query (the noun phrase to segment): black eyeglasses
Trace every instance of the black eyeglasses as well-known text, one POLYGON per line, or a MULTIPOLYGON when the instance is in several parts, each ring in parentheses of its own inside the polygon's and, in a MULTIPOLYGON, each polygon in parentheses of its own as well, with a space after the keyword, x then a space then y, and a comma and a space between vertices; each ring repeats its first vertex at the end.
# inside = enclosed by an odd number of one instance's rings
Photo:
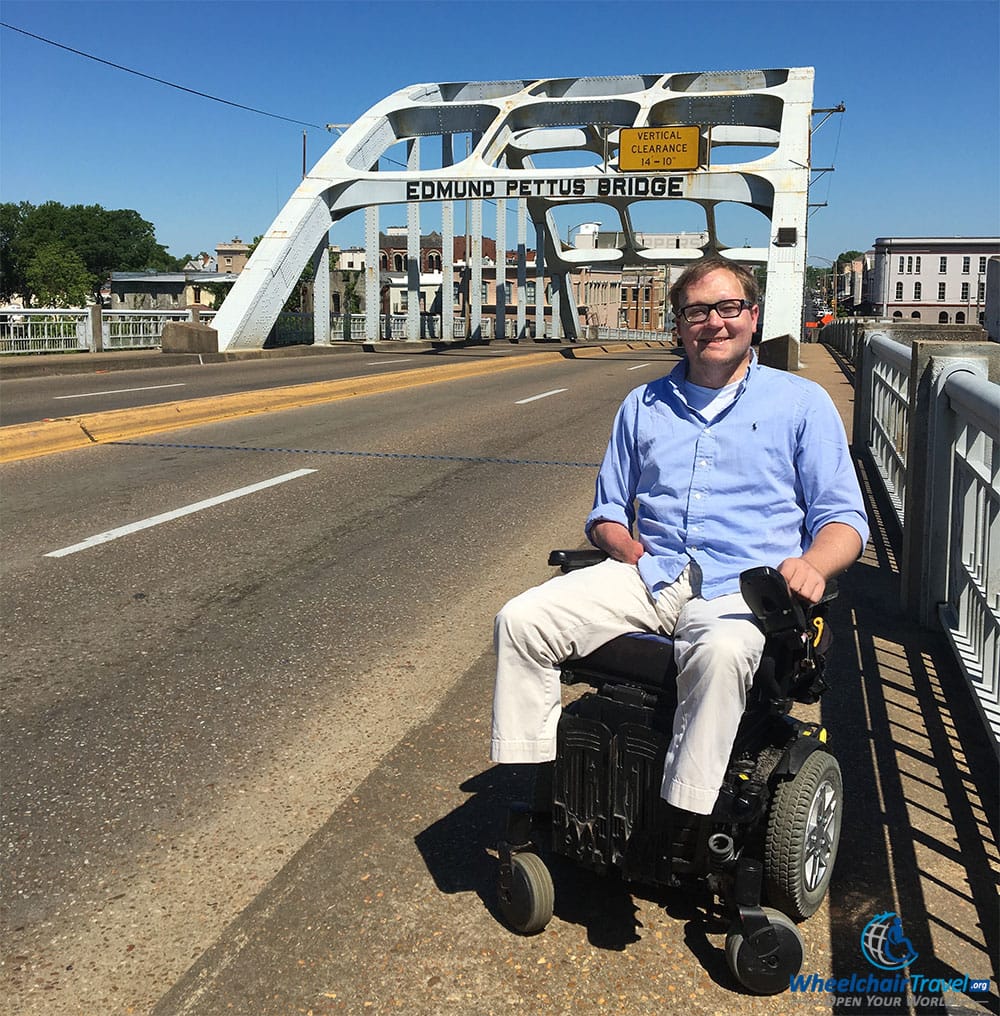
POLYGON ((754 305, 744 299, 730 299, 721 301, 711 305, 700 304, 690 305, 680 309, 679 313, 689 323, 702 323, 709 318, 711 311, 715 310, 719 317, 723 319, 732 319, 738 317, 745 309, 749 309, 754 305))

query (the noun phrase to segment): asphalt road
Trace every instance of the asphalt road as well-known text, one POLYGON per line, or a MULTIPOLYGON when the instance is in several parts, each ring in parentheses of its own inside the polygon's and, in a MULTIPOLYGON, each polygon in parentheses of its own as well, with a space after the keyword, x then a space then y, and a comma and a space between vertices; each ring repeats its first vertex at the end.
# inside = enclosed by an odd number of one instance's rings
MULTIPOLYGON (((107 445, 4 466, 2 613, 4 620, 0 723, 7 935, 3 993, 21 1014, 148 1012, 410 730, 440 706, 457 681, 490 651, 491 617, 504 598, 548 576, 543 557, 550 545, 576 545, 612 414, 626 390, 666 369, 670 359, 630 356, 558 363, 175 432, 132 444, 107 445), (279 482, 155 525, 149 519, 278 478, 279 482), (87 539, 139 523, 147 525, 94 545, 87 539)), ((481 719, 488 718, 489 687, 481 689, 481 719)), ((486 759, 487 727, 476 729, 486 759)), ((164 370, 143 375, 161 384, 164 370)), ((59 392, 69 379, 48 381, 59 392)))
MULTIPOLYGON (((306 355, 217 363, 146 367, 138 366, 133 370, 102 370, 98 364, 87 363, 80 373, 48 376, 20 376, 18 361, 9 359, 0 365, 0 427, 71 415, 154 405, 170 401, 193 399, 352 377, 364 377, 384 373, 537 352, 540 347, 533 344, 517 345, 499 344, 430 351, 423 344, 409 350, 403 347, 391 352, 365 352, 355 345, 345 348, 333 346, 327 351, 306 355)), ((140 364, 144 355, 153 358, 157 353, 139 353, 133 356, 140 364)))
MULTIPOLYGON (((999 1011, 995 990, 981 1000, 935 990, 917 1005, 895 992, 872 1008, 821 990, 758 998, 740 992, 724 961, 725 929, 686 890, 651 892, 555 860, 556 916, 543 934, 525 939, 497 921, 493 856, 506 804, 524 793, 526 773, 487 762, 494 612, 507 597, 548 576, 544 558, 550 546, 576 546, 613 412, 626 390, 670 368, 671 356, 646 350, 575 360, 550 357, 510 370, 155 434, 1 465, 0 797, 3 887, 0 1010, 6 1016, 269 1016, 408 1012, 428 1016, 507 1016, 543 1012, 582 1016, 785 1016, 789 1013, 898 1012, 955 1016, 999 1011)), ((802 715, 828 724, 844 774, 847 821, 830 898, 803 926, 806 976, 842 978, 868 973, 858 936, 876 912, 899 911, 928 978, 988 977, 996 951, 995 836, 995 756, 941 639, 902 618, 891 546, 873 502, 873 540, 832 606, 831 691, 802 715)), ((809 349, 810 369, 849 411, 849 389, 824 350, 809 349)), ((143 375, 161 384, 166 367, 143 375)))

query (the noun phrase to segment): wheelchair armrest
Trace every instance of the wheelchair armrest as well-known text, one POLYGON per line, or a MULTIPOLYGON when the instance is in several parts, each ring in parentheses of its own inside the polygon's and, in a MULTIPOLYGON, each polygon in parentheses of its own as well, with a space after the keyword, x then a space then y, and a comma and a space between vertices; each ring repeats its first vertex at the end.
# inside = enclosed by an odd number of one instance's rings
POLYGON ((563 573, 596 564, 606 559, 608 555, 603 551, 593 548, 574 550, 551 550, 547 561, 550 566, 559 566, 563 573))

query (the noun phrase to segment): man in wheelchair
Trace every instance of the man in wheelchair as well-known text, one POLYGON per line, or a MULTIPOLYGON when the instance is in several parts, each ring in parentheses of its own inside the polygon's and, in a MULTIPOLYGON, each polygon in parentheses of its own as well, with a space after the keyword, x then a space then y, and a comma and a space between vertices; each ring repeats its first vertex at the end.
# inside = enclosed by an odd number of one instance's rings
POLYGON ((685 357, 668 375, 631 391, 618 411, 596 485, 595 503, 584 525, 589 540, 607 558, 589 567, 574 568, 508 601, 496 618, 497 662, 490 757, 498 763, 538 763, 542 775, 556 756, 561 704, 560 676, 565 662, 583 658, 618 636, 632 632, 654 633, 672 638, 676 677, 676 707, 664 760, 660 793, 678 823, 713 814, 765 641, 765 632, 740 591, 740 574, 767 565, 781 574, 791 594, 808 605, 820 601, 829 580, 857 559, 869 534, 867 521, 842 422, 826 391, 811 381, 760 365, 751 343, 759 315, 757 283, 750 269, 719 257, 705 257, 685 271, 669 292, 685 357))

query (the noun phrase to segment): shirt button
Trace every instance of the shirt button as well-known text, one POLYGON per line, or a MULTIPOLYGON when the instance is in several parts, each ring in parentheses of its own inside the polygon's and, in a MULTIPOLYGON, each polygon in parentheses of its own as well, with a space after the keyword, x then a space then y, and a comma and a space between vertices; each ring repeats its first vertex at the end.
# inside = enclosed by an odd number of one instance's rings
POLYGON ((699 461, 699 466, 704 467, 708 465, 708 461, 703 459, 699 461))
POLYGON ((702 497, 702 494, 697 492, 696 492, 694 496, 696 500, 697 498, 699 501, 702 497))

